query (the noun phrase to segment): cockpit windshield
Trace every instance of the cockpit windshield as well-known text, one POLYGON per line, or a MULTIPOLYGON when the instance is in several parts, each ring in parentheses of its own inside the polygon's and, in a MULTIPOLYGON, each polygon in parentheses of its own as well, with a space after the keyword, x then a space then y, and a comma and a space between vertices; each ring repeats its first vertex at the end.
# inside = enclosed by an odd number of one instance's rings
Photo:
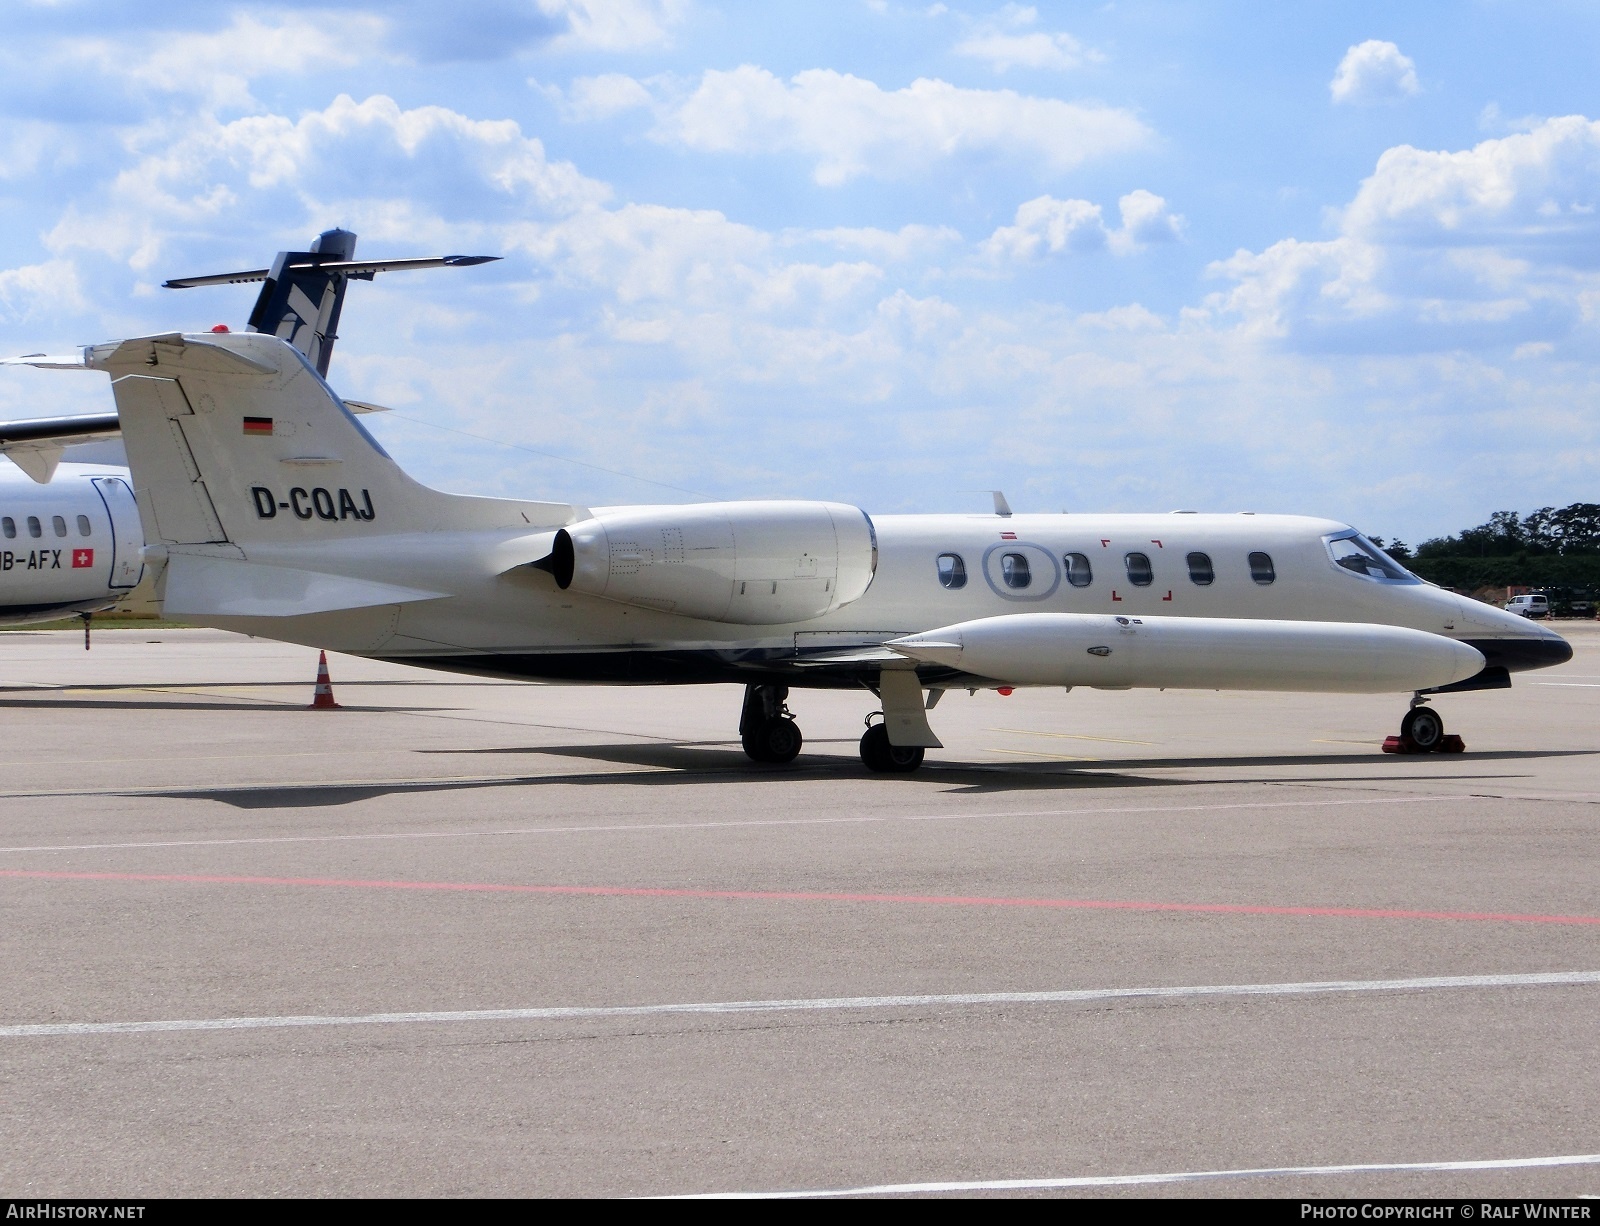
POLYGON ((1336 565, 1353 573, 1373 579, 1414 583, 1420 581, 1369 540, 1356 531, 1348 534, 1326 538, 1329 554, 1336 565))

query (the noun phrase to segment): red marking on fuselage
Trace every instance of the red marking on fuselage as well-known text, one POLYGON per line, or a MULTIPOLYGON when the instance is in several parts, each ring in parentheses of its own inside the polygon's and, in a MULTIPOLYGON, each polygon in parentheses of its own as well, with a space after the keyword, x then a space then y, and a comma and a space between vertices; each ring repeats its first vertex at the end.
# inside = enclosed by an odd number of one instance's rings
POLYGON ((208 874, 176 874, 0 869, 0 878, 153 883, 247 885, 311 888, 371 889, 409 891, 617 897, 668 898, 737 901, 873 903, 1066 910, 1090 910, 1299 917, 1535 923, 1600 927, 1600 916, 1446 910, 1178 902, 805 891, 731 890, 626 886, 442 882, 208 874))
POLYGON ((1173 599, 1173 592, 1169 589, 1164 597, 1162 598, 1164 602, 1171 602, 1173 599))
POLYGON ((1114 602, 1120 602, 1123 598, 1119 595, 1115 589, 1112 589, 1111 598, 1114 602))
POLYGON ((1152 539, 1150 543, 1156 544, 1158 548, 1165 548, 1160 540, 1152 539))

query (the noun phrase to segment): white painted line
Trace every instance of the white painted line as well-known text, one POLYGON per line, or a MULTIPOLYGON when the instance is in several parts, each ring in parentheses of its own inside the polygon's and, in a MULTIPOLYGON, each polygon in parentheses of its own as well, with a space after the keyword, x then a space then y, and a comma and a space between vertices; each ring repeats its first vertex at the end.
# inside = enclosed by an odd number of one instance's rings
POLYGON ((1543 682, 1532 682, 1531 684, 1538 686, 1564 688, 1600 688, 1600 683, 1570 682, 1553 682, 1545 681, 1543 682))
POLYGON ((1379 1173, 1457 1172, 1600 1165, 1600 1153, 1528 1158, 1406 1163, 1385 1163, 1199 1171, 1133 1175, 889 1184, 851 1188, 797 1191, 704 1193, 662 1197, 654 1199, 791 1199, 965 1192, 1120 1187, 1245 1178, 1322 1176, 1379 1173))
POLYGON ((1335 807, 1403 802, 1499 800, 1503 798, 1468 794, 1414 795, 1396 792, 1380 796, 1338 800, 1293 800, 1182 806, 1153 806, 1082 810, 1011 811, 940 814, 879 815, 777 819, 740 819, 727 821, 632 823, 511 828, 492 830, 458 830, 329 835, 273 836, 222 839, 143 841, 89 844, 0 846, 0 853, 49 852, 374 841, 518 836, 583 833, 646 833, 659 831, 915 821, 964 820, 999 818, 1063 817, 1085 814, 1103 816, 1236 811, 1262 809, 1335 807))
POLYGON ((124 1022, 44 1023, 0 1026, 0 1038, 15 1038, 134 1034, 185 1031, 224 1031, 333 1026, 601 1019, 669 1015, 696 1015, 1001 1005, 1072 1004, 1151 999, 1182 1000, 1520 987, 1600 985, 1600 971, 1437 977, 1366 981, 1352 980, 1262 984, 1116 988, 1055 991, 784 999, 666 1004, 389 1013, 358 1015, 303 1015, 124 1022))

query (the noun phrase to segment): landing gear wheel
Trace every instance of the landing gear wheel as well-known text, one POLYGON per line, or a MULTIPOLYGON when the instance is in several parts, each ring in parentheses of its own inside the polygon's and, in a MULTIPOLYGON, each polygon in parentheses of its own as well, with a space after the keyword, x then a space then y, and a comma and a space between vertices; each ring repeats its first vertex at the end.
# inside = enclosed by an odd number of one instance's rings
POLYGON ((1446 736, 1442 719, 1436 711, 1426 706, 1416 706, 1407 712, 1402 721, 1400 733, 1402 740, 1409 743, 1416 752, 1433 752, 1441 749, 1446 736))
POLYGON ((780 765, 790 763, 799 755, 803 742, 802 735, 795 721, 784 716, 765 720, 741 735, 741 742, 747 755, 754 761, 780 765))
POLYGON ((863 762, 869 770, 880 773, 912 773, 922 765, 926 751, 920 747, 899 747, 891 745, 885 725, 879 723, 871 725, 860 740, 860 754, 863 762))

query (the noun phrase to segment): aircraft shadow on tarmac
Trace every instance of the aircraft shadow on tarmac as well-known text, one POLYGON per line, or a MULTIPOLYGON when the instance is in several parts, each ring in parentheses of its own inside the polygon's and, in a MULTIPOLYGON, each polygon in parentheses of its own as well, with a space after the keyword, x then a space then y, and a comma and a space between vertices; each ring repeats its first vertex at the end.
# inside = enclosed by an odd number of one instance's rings
MULTIPOLYGON (((1347 754, 1298 754, 1200 758, 1153 758, 1039 763, 929 764, 912 777, 866 773, 855 754, 810 752, 789 766, 752 765, 742 751, 720 742, 547 746, 450 750, 417 750, 428 754, 494 755, 527 754, 605 762, 629 768, 615 771, 548 773, 454 779, 359 783, 316 783, 172 790, 155 793, 167 798, 209 800, 241 809, 309 808, 339 806, 394 795, 556 785, 590 786, 679 787, 753 782, 764 778, 796 781, 853 780, 871 784, 922 783, 956 795, 1018 792, 1233 785, 1249 783, 1350 783, 1350 774, 1306 773, 1288 776, 1154 777, 1137 772, 1173 768, 1320 767, 1378 766, 1390 768, 1391 774, 1358 777, 1370 781, 1392 778, 1427 762, 1442 766, 1516 762, 1596 753, 1588 750, 1491 751, 1460 758, 1353 757, 1347 754)), ((1428 773, 1428 779, 1464 781, 1507 780, 1511 774, 1452 770, 1428 773)))

